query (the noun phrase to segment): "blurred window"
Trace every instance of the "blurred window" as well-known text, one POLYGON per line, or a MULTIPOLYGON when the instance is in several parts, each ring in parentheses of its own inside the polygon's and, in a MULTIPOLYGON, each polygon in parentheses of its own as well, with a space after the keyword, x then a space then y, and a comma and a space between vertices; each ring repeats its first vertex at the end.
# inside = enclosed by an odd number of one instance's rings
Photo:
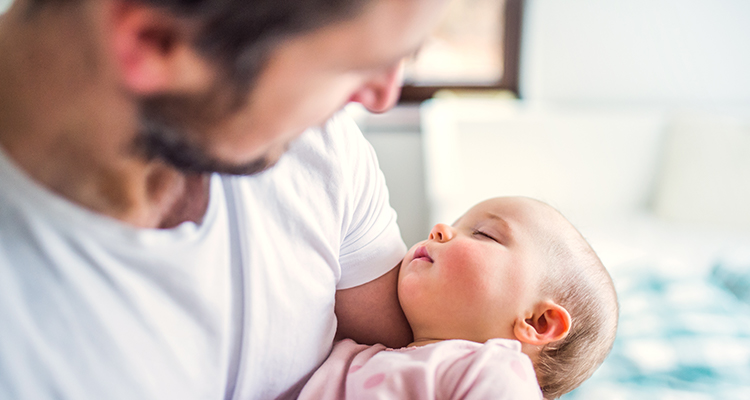
POLYGON ((402 102, 422 101, 430 97, 438 90, 446 88, 470 90, 507 89, 517 94, 518 48, 520 41, 521 10, 523 0, 450 0, 446 17, 426 42, 416 57, 407 64, 404 89, 401 98, 402 102))

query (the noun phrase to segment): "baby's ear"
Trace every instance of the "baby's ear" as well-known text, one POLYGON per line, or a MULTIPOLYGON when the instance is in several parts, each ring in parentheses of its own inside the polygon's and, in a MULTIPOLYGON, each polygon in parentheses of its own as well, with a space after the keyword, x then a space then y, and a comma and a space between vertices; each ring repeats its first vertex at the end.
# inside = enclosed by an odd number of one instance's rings
POLYGON ((551 301, 545 301, 536 306, 531 316, 527 318, 519 317, 514 326, 514 333, 517 339, 523 343, 538 346, 544 345, 564 338, 570 330, 571 326, 571 319, 570 315, 565 308, 551 301))

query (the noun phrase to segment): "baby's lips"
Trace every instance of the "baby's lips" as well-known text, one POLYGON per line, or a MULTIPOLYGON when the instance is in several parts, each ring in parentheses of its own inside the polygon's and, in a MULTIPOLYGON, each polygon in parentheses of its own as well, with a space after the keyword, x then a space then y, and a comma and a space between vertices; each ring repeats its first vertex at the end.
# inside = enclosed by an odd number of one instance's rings
POLYGON ((433 262, 432 258, 429 255, 425 246, 421 246, 416 249, 413 259, 422 259, 431 263, 433 262))

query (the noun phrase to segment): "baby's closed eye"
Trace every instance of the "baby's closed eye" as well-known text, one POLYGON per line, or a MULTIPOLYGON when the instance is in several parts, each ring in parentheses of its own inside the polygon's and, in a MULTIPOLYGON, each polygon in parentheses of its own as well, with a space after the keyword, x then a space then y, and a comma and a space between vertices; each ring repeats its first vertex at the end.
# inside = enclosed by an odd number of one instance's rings
POLYGON ((499 242, 498 240, 491 235, 487 233, 480 230, 474 230, 472 233, 473 236, 479 236, 495 241, 495 242, 499 242))

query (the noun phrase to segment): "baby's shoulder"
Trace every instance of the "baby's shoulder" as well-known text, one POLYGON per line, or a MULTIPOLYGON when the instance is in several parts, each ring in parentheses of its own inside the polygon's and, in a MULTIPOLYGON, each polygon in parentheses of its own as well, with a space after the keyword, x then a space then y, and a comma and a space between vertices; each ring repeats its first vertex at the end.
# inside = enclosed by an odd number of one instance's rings
MULTIPOLYGON (((515 340, 499 339, 493 339, 483 344, 479 344, 473 351, 468 352, 461 357, 453 359, 442 372, 441 382, 447 386, 444 390, 450 390, 454 393, 462 393, 468 397, 506 399, 541 399, 541 393, 533 366, 530 359, 521 350, 521 344, 515 340)), ((455 345, 460 348, 460 343, 455 345)))

